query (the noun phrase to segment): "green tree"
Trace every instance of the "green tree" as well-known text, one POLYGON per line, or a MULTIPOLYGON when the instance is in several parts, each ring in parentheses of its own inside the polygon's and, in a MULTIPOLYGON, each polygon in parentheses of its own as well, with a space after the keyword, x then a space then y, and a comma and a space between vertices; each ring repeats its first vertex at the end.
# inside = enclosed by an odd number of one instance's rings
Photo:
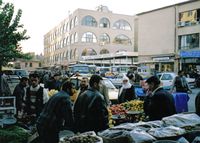
POLYGON ((20 22, 20 18, 22 14, 22 10, 20 8, 17 12, 15 16, 14 13, 14 5, 11 3, 4 3, 2 2, 4 1, 0 0, 0 71, 2 70, 2 66, 4 66, 8 64, 8 62, 14 61, 17 58, 27 59, 31 59, 31 57, 29 54, 25 54, 23 53, 19 43, 20 41, 29 39, 29 36, 26 35, 27 30, 23 29, 23 25, 18 22, 20 22))

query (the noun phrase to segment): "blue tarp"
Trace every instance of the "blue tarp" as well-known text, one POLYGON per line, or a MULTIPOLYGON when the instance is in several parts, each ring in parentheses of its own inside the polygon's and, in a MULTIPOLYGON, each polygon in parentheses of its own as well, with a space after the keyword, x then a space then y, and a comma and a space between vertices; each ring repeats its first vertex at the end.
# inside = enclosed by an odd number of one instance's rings
POLYGON ((180 57, 185 58, 190 58, 188 57, 195 58, 200 58, 200 51, 181 51, 180 53, 180 57))

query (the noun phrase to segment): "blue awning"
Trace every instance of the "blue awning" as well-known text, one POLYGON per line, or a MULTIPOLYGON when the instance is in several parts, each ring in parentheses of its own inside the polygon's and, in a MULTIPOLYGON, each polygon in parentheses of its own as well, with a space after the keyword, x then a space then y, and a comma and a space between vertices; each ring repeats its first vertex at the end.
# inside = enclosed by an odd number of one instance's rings
POLYGON ((185 58, 200 58, 200 51, 181 51, 180 53, 180 57, 185 58))

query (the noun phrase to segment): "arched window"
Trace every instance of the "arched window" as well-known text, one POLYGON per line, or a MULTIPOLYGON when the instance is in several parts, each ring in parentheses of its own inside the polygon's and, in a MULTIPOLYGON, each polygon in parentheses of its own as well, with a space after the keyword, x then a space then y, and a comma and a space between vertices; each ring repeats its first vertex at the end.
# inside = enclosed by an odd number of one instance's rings
POLYGON ((104 28, 109 28, 110 27, 110 23, 108 19, 107 18, 103 18, 100 20, 99 27, 104 28))
POLYGON ((107 44, 105 43, 110 43, 110 36, 109 38, 108 34, 104 33, 102 34, 101 34, 99 38, 99 42, 102 43, 107 44))
POLYGON ((70 29, 73 29, 74 27, 74 22, 73 18, 70 22, 70 29))
POLYGON ((82 42, 91 43, 96 43, 97 41, 97 39, 95 35, 91 32, 88 32, 84 33, 81 40, 82 42))
POLYGON ((67 45, 70 45, 70 37, 67 37, 67 45))
POLYGON ((74 58, 73 57, 73 52, 74 51, 70 50, 70 59, 74 58))
POLYGON ((75 28, 78 24, 78 19, 75 15, 74 22, 74 26, 75 28))
POLYGON ((78 59, 78 52, 76 48, 75 47, 74 54, 74 59, 78 59))
POLYGON ((82 25, 94 27, 97 27, 97 22, 94 17, 90 16, 85 16, 82 20, 82 25))
POLYGON ((81 55, 82 56, 86 56, 97 55, 96 51, 94 49, 90 48, 86 49, 84 49, 81 55))
POLYGON ((130 45, 131 45, 131 40, 126 36, 121 34, 121 35, 116 36, 113 42, 113 43, 117 44, 130 45))
POLYGON ((67 60, 69 56, 68 54, 68 50, 67 49, 65 59, 67 60))
POLYGON ((126 21, 124 20, 120 20, 116 21, 113 25, 113 29, 117 29, 126 30, 131 30, 130 24, 126 21))
POLYGON ((100 52, 100 54, 108 54, 110 52, 106 49, 102 49, 100 52))
POLYGON ((70 39, 70 43, 73 44, 74 42, 74 34, 71 34, 70 39))
POLYGON ((78 41, 78 36, 77 32, 75 32, 74 37, 74 42, 77 43, 78 41))

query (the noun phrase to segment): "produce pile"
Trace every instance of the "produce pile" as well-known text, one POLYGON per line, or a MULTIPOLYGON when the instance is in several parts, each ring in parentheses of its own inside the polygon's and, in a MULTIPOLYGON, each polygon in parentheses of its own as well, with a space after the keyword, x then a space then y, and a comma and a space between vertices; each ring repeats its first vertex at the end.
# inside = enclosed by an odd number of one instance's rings
MULTIPOLYGON (((127 122, 127 116, 130 111, 132 112, 137 111, 143 112, 143 105, 144 101, 138 100, 133 100, 131 101, 119 104, 112 105, 108 110, 109 114, 109 126, 112 127, 114 126, 116 122, 115 121, 114 119, 113 121, 113 117, 117 117, 118 119, 123 118, 125 122, 126 120, 127 122)), ((136 122, 140 121, 144 121, 145 119, 145 118, 144 114, 140 115, 135 115, 136 122)))
POLYGON ((12 126, 10 127, 4 128, 0 128, 0 143, 25 143, 27 142, 28 138, 29 137, 31 136, 26 130, 18 126, 12 126))
POLYGON ((50 97, 57 93, 58 91, 59 90, 51 89, 52 90, 48 91, 48 96, 50 97))
POLYGON ((100 137, 96 136, 97 135, 93 132, 86 132, 84 133, 75 135, 70 137, 66 137, 62 139, 59 143, 102 143, 102 139, 100 137))

